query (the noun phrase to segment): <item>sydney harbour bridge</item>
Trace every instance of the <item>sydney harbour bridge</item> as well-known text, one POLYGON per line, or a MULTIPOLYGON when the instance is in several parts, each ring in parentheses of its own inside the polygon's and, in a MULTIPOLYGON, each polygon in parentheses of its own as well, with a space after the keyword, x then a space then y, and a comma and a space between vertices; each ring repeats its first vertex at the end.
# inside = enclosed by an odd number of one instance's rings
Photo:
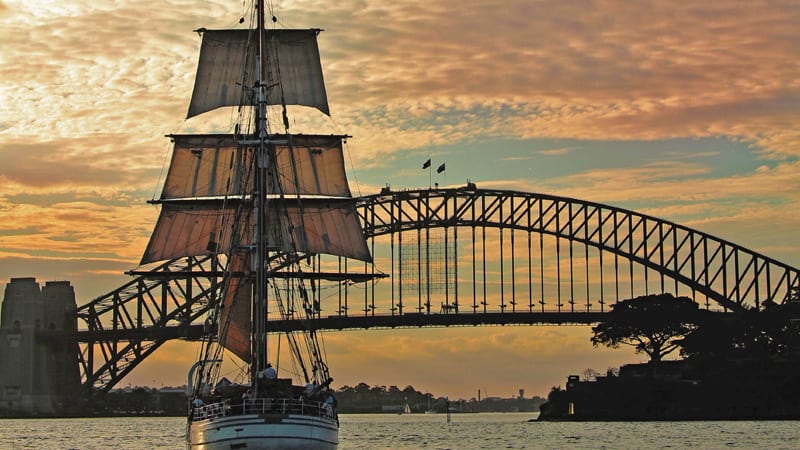
MULTIPOLYGON (((395 190, 385 188, 378 194, 357 198, 357 210, 373 255, 373 263, 319 256, 308 257, 316 271, 305 275, 310 281, 314 304, 312 327, 321 330, 409 327, 597 323, 616 301, 648 294, 667 292, 690 297, 706 309, 731 312, 762 307, 765 302, 782 303, 800 284, 800 270, 733 243, 670 221, 611 206, 546 194, 480 189, 470 182, 465 187, 445 189, 395 190)), ((210 255, 172 260, 151 268, 129 272, 132 278, 127 284, 78 308, 79 362, 84 389, 107 391, 169 339, 195 340, 209 332, 204 315, 217 299, 222 281, 222 266, 210 255)), ((310 324, 290 305, 287 318, 269 316, 269 328, 276 333, 300 329, 310 324)))

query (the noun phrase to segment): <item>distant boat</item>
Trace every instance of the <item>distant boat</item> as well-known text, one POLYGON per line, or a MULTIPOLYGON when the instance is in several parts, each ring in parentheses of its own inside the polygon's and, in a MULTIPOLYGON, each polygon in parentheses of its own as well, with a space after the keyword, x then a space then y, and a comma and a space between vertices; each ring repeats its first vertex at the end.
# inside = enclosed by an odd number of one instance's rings
POLYGON ((403 413, 408 414, 412 412, 409 404, 407 403, 406 403, 404 408, 403 413))

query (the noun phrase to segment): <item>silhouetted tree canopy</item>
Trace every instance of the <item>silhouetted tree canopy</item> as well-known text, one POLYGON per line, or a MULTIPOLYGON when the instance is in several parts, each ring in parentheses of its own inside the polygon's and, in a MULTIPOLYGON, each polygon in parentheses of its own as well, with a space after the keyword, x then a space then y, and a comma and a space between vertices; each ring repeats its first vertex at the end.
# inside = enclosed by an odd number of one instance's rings
POLYGON ((728 316, 709 315, 700 322, 698 328, 688 335, 681 343, 681 354, 686 357, 710 359, 751 358, 768 358, 778 356, 797 356, 800 352, 800 304, 795 290, 780 304, 769 301, 763 302, 761 311, 755 309, 728 316))
POLYGON ((591 341, 594 346, 602 345, 614 348, 624 345, 633 346, 637 353, 645 352, 652 362, 657 362, 680 347, 680 341, 697 327, 698 309, 696 302, 687 297, 675 297, 669 293, 643 296, 621 301, 613 305, 605 321, 592 328, 593 335, 591 341))

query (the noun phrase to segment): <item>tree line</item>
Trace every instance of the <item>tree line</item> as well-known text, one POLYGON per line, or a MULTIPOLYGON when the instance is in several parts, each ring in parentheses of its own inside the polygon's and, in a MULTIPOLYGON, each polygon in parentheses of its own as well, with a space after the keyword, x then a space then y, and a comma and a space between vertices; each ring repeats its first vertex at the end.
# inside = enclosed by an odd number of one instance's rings
POLYGON ((677 351, 685 358, 711 360, 720 360, 786 357, 796 357, 800 355, 800 287, 795 287, 781 304, 770 301, 763 302, 758 308, 754 307, 743 311, 723 313, 700 309, 697 303, 685 296, 677 297, 667 293, 643 296, 621 301, 614 305, 603 322, 592 328, 591 342, 596 346, 601 345, 616 348, 622 345, 632 346, 637 353, 645 353, 652 363, 658 363, 666 356, 677 351))
POLYGON ((596 346, 630 346, 650 359, 646 364, 629 364, 603 375, 587 370, 582 381, 578 375, 569 375, 565 391, 556 386, 550 392, 539 417, 544 420, 677 420, 800 419, 800 289, 794 288, 781 304, 769 301, 740 311, 713 311, 702 309, 688 297, 675 297, 670 294, 649 295, 621 301, 614 305, 603 321, 592 328, 591 342, 596 346), (678 353, 684 359, 665 361, 665 357, 678 353))

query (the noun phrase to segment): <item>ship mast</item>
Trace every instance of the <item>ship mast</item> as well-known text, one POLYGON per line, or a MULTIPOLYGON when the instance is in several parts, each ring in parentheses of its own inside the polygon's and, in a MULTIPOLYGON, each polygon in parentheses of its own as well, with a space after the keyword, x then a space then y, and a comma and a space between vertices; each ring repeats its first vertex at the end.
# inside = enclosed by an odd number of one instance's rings
POLYGON ((264 4, 263 0, 257 0, 257 17, 258 53, 256 70, 257 104, 255 110, 256 134, 258 145, 256 157, 256 177, 254 201, 254 229, 255 261, 252 265, 255 272, 255 283, 253 295, 252 314, 251 347, 252 354, 250 374, 252 387, 257 388, 256 378, 258 373, 264 368, 267 361, 266 323, 267 315, 266 286, 266 237, 267 170, 270 159, 269 154, 268 129, 266 117, 267 89, 266 46, 264 4))

